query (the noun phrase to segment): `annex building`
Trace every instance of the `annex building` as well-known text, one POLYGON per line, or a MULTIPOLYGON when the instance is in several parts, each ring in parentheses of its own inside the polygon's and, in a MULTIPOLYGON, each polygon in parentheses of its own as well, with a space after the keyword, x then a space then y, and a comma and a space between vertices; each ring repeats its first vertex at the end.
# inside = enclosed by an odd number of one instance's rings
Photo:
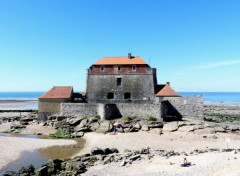
POLYGON ((43 95, 39 97, 39 118, 44 120, 48 115, 56 114, 66 116, 89 116, 100 115, 102 119, 110 119, 124 117, 139 117, 144 118, 150 116, 164 120, 179 119, 183 117, 196 118, 202 118, 203 114, 203 97, 182 97, 170 86, 170 82, 163 84, 158 84, 156 68, 151 68, 140 56, 132 56, 130 52, 127 56, 121 57, 105 57, 100 59, 90 66, 87 72, 87 80, 86 93, 82 94, 73 92, 73 86, 55 86, 43 95))

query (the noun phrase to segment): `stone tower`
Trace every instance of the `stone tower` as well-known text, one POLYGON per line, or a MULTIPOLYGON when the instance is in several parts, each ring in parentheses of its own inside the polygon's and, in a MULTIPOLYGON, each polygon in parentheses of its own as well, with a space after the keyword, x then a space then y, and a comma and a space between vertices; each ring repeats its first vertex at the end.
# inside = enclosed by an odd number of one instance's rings
POLYGON ((87 88, 86 92, 88 103, 130 103, 132 102, 137 103, 145 102, 143 103, 152 103, 155 99, 155 88, 157 84, 156 69, 150 67, 144 60, 137 56, 133 56, 129 52, 128 56, 122 57, 106 57, 102 58, 92 65, 87 71, 87 88))

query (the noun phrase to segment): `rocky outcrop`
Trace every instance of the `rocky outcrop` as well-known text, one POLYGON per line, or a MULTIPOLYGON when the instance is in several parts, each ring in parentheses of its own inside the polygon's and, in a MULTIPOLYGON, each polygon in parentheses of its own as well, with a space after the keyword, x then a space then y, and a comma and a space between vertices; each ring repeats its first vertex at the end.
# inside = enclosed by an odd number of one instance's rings
POLYGON ((240 149, 222 149, 222 150, 215 148, 210 148, 202 150, 197 149, 188 153, 184 152, 179 152, 163 150, 154 150, 150 148, 144 148, 140 150, 131 151, 127 149, 122 153, 118 153, 118 149, 108 149, 110 148, 103 149, 96 147, 91 150, 91 153, 82 155, 83 156, 78 156, 72 159, 66 160, 65 161, 56 159, 57 160, 52 160, 47 163, 38 169, 36 169, 31 165, 25 168, 23 168, 17 173, 10 171, 4 173, 3 175, 6 176, 12 175, 29 176, 33 175, 44 176, 53 175, 60 176, 75 175, 79 175, 87 171, 88 168, 97 165, 104 165, 112 163, 118 163, 118 167, 123 167, 127 165, 131 165, 132 163, 141 161, 146 160, 151 160, 153 157, 158 156, 168 158, 175 156, 184 156, 182 157, 193 155, 197 155, 205 153, 218 152, 231 152, 232 154, 236 154, 240 153, 240 149))

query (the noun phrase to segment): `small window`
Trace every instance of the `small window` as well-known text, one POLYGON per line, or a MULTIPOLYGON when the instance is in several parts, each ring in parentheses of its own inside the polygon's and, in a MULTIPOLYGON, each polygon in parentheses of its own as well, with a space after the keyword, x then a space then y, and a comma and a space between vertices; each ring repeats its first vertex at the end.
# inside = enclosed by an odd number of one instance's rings
POLYGON ((121 71, 121 66, 117 66, 117 70, 120 71, 121 71))
POLYGON ((114 93, 110 92, 107 94, 107 99, 114 99, 114 93))
POLYGON ((92 65, 90 68, 91 72, 93 69, 92 65))
POLYGON ((106 70, 105 69, 104 66, 101 66, 100 69, 102 71, 106 70))
POLYGON ((122 84, 122 78, 117 78, 117 86, 121 86, 122 84))
POLYGON ((136 71, 136 65, 133 65, 132 68, 133 71, 136 71))
POLYGON ((125 92, 124 95, 124 99, 131 99, 131 93, 127 92, 125 92))

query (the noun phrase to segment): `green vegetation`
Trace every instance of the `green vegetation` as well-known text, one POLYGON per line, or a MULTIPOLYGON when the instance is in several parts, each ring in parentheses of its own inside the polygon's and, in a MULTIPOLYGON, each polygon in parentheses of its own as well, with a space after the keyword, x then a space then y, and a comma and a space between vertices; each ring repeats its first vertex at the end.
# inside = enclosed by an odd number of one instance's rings
POLYGON ((101 116, 97 114, 94 116, 96 119, 101 119, 101 116))
POLYGON ((69 138, 69 135, 65 134, 63 131, 59 130, 55 133, 51 134, 49 134, 50 137, 57 138, 69 138))
POLYGON ((133 120, 133 118, 126 116, 124 117, 122 117, 122 121, 128 122, 132 120, 133 120))
POLYGON ((147 121, 157 121, 157 119, 156 118, 152 116, 148 116, 147 119, 147 121))
POLYGON ((240 115, 236 114, 231 115, 229 114, 224 114, 214 113, 208 114, 210 113, 205 113, 204 116, 204 120, 207 121, 219 123, 226 122, 240 122, 240 115))

